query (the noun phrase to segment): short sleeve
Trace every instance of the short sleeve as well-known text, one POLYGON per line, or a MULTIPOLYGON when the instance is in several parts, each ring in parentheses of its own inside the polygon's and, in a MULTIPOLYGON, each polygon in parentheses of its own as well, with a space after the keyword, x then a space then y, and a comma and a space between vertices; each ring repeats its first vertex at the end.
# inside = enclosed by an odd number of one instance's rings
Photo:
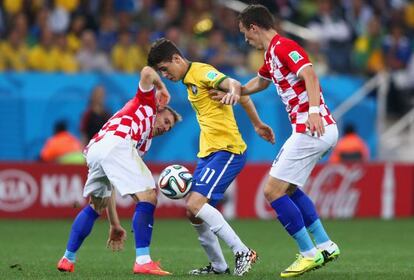
POLYGON ((258 72, 258 76, 264 79, 269 80, 271 81, 272 79, 271 80, 271 75, 268 68, 266 64, 264 63, 261 68, 260 68, 258 72))
POLYGON ((216 69, 212 66, 207 64, 200 68, 201 71, 198 73, 200 80, 206 87, 213 88, 217 89, 219 85, 223 80, 227 78, 228 77, 216 69))
POLYGON ((276 54, 282 64, 286 66, 289 70, 293 72, 298 76, 300 72, 305 66, 312 65, 306 53, 302 47, 301 47, 295 42, 291 40, 285 40, 282 44, 275 49, 276 54))

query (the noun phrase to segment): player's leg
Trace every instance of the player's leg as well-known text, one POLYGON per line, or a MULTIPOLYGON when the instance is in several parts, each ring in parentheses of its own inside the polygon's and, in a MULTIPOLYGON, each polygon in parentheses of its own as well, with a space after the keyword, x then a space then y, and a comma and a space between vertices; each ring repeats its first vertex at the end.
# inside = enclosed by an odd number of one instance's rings
POLYGON ((232 250, 236 257, 236 263, 235 274, 242 275, 250 270, 251 264, 255 262, 256 258, 256 253, 245 245, 224 218, 222 214, 213 206, 206 202, 210 201, 218 201, 222 199, 224 193, 227 188, 244 166, 246 159, 246 154, 238 155, 224 151, 220 151, 211 155, 208 164, 206 164, 198 178, 194 178, 192 190, 187 201, 187 208, 194 216, 203 220, 217 236, 223 240, 232 250))
MULTIPOLYGON (((209 264, 203 267, 191 270, 188 274, 194 275, 217 274, 229 274, 230 271, 226 262, 218 239, 216 235, 211 231, 209 226, 204 222, 200 219, 195 217, 190 211, 187 211, 187 215, 198 236, 198 239, 206 254, 209 260, 209 264)), ((196 169, 193 174, 193 178, 198 178, 201 172, 208 161, 207 159, 200 159, 197 165, 196 169)), ((195 184, 195 181, 192 183, 195 184)))
MULTIPOLYGON (((306 228, 312 234, 317 247, 323 254, 326 262, 336 259, 340 254, 340 249, 330 238, 326 232, 321 221, 320 220, 314 204, 308 196, 303 191, 296 187, 294 187, 289 189, 289 194, 292 200, 300 210, 302 214, 306 228)), ((303 174, 310 173, 316 164, 323 155, 328 152, 330 148, 336 144, 338 137, 338 130, 335 124, 325 127, 325 134, 318 138, 311 137, 307 135, 301 135, 301 139, 297 141, 302 141, 312 146, 311 151, 308 147, 308 151, 301 151, 302 154, 307 155, 308 159, 303 161, 306 167, 304 169, 308 171, 303 174)), ((302 187, 308 176, 301 178, 302 184, 298 184, 302 187)))
POLYGON ((96 220, 107 205, 107 203, 111 194, 111 187, 100 165, 95 153, 92 149, 87 157, 89 170, 87 180, 84 189, 84 196, 86 197, 90 196, 90 203, 81 210, 73 222, 69 238, 64 256, 62 257, 57 266, 60 271, 74 272, 74 264, 76 260, 76 254, 83 242, 90 233, 96 220))
POLYGON ((338 246, 332 241, 326 232, 324 227, 318 215, 314 204, 308 196, 299 188, 295 186, 291 191, 290 197, 299 209, 301 211, 304 221, 305 226, 312 235, 317 248, 322 251, 326 262, 334 260, 340 255, 340 250, 338 246))
POLYGON ((116 146, 111 153, 111 157, 102 161, 102 167, 111 183, 119 192, 122 196, 131 195, 136 202, 135 211, 132 220, 132 224, 134 232, 136 255, 133 269, 133 273, 140 274, 170 275, 170 273, 161 269, 157 262, 153 262, 150 256, 150 246, 154 221, 154 213, 157 202, 157 195, 155 189, 155 182, 151 172, 139 156, 132 144, 125 141, 116 146))
POLYGON ((296 261, 281 274, 284 277, 299 275, 321 265, 320 261, 321 253, 315 247, 305 226, 304 218, 301 211, 291 198, 287 194, 289 190, 297 185, 304 185, 312 170, 321 157, 332 145, 327 141, 323 141, 319 138, 313 137, 307 134, 293 133, 281 149, 271 169, 269 179, 265 188, 265 196, 276 212, 280 221, 289 233, 296 241, 298 245, 300 253, 298 260, 296 261))
POLYGON ((136 193, 132 196, 136 203, 135 211, 132 220, 132 225, 134 234, 136 253, 136 258, 133 271, 137 274, 142 274, 169 275, 170 273, 161 269, 158 263, 153 261, 150 256, 150 247, 154 222, 154 213, 157 202, 157 194, 155 189, 152 189, 136 193))
POLYGON ((190 213, 188 211, 187 215, 191 223, 198 235, 198 239, 201 245, 206 253, 209 260, 209 264, 203 267, 191 270, 188 274, 194 275, 217 274, 230 274, 230 271, 223 254, 220 245, 219 241, 216 235, 211 231, 209 226, 202 220, 195 217, 190 213))
POLYGON ((306 229, 302 215, 299 209, 286 193, 290 185, 290 183, 280 180, 269 175, 269 178, 265 186, 264 193, 266 198, 269 202, 276 213, 279 221, 296 242, 299 249, 300 253, 297 259, 294 263, 281 273, 282 277, 296 276, 322 265, 324 260, 322 254, 315 247, 306 229))

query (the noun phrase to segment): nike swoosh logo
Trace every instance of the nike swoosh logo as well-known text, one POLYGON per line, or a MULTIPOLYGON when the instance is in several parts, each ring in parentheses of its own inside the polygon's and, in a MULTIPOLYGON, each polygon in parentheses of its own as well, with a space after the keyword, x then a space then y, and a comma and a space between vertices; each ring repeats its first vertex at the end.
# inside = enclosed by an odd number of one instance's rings
POLYGON ((150 224, 148 224, 148 227, 152 228, 154 227, 150 224))

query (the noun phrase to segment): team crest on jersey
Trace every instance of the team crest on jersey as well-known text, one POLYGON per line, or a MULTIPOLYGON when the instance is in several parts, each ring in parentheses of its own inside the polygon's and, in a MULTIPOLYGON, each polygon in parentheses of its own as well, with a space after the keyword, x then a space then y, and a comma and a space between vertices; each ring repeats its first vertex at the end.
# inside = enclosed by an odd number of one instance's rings
POLYGON ((206 75, 207 79, 211 80, 211 81, 215 80, 215 79, 218 75, 219 74, 215 71, 209 71, 206 75))
POLYGON ((192 94, 197 94, 198 90, 196 85, 191 85, 191 91, 194 93, 192 94))
POLYGON ((303 59, 303 55, 302 57, 297 51, 293 51, 289 53, 289 56, 291 59, 295 64, 298 62, 302 59, 303 59))

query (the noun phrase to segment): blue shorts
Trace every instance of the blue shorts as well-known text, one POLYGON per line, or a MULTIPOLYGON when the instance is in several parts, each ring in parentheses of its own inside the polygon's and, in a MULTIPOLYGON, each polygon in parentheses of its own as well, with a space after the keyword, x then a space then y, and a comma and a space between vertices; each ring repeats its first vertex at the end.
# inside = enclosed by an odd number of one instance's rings
POLYGON ((242 154, 236 154, 226 151, 219 151, 199 159, 193 175, 192 191, 197 192, 210 199, 210 204, 214 206, 222 199, 226 190, 231 183, 240 172, 246 163, 246 151, 242 154))

